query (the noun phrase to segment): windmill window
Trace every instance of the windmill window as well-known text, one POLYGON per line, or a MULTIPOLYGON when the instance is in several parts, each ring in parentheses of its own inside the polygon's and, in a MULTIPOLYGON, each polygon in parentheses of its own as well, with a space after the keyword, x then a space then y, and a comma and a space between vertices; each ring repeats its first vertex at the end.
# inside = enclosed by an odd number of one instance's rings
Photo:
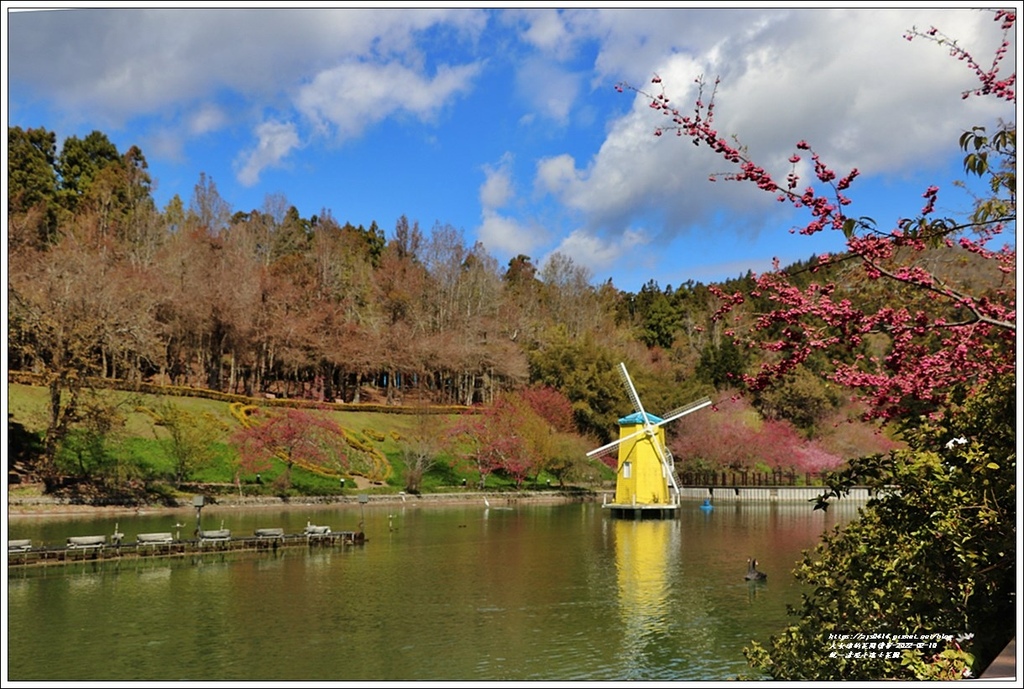
POLYGON ((622 468, 623 474, 623 478, 631 478, 631 462, 625 461, 622 468))

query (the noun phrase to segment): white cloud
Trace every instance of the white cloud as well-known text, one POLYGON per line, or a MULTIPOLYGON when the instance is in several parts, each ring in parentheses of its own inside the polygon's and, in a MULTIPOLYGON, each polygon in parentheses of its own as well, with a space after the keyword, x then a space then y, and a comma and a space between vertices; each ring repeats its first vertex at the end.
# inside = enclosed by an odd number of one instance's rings
POLYGON ((333 8, 323 10, 275 8, 206 9, 190 8, 135 10, 91 8, 14 13, 10 15, 9 78, 54 93, 65 107, 95 109, 125 117, 154 112, 187 99, 211 96, 220 89, 251 96, 285 93, 312 71, 352 57, 409 55, 415 52, 418 33, 440 26, 471 39, 485 27, 486 15, 479 11, 430 9, 403 11, 333 8))
POLYGON ((502 155, 497 164, 484 166, 485 179, 479 190, 479 196, 481 207, 481 223, 476 232, 478 238, 490 252, 494 252, 503 257, 510 257, 522 254, 530 254, 549 240, 549 232, 532 221, 518 219, 507 213, 502 213, 502 209, 515 203, 516 196, 512 180, 513 155, 507 152, 502 155))
POLYGON ((512 160, 512 155, 506 152, 497 166, 484 166, 485 180, 479 192, 481 206, 485 212, 501 208, 511 201, 514 196, 510 168, 512 160))
POLYGON ((239 182, 244 186, 252 186, 258 183, 261 172, 266 168, 276 166, 293 150, 299 146, 299 138, 293 123, 271 122, 261 123, 256 129, 258 143, 254 149, 241 155, 239 160, 237 176, 239 182))
POLYGON ((188 122, 188 130, 191 135, 203 135, 221 129, 228 122, 228 117, 225 111, 220 106, 213 104, 206 104, 200 108, 189 117, 188 122))
POLYGON ((578 229, 569 234, 551 253, 560 253, 570 257, 574 263, 585 267, 595 274, 602 272, 615 265, 622 267, 634 267, 638 265, 652 267, 657 257, 648 247, 651 238, 643 232, 631 229, 611 238, 601 237, 583 230, 578 229))
POLYGON ((537 172, 535 180, 536 187, 543 193, 548 193, 558 196, 569 195, 571 190, 580 182, 580 174, 576 168, 576 163, 573 157, 567 154, 562 154, 555 156, 541 159, 537 164, 537 172))
MULTIPOLYGON (((969 42, 992 20, 986 15, 965 10, 900 12, 841 10, 643 13, 610 11, 600 14, 589 30, 603 41, 596 63, 600 72, 651 89, 650 76, 657 73, 680 112, 691 115, 696 98, 695 76, 722 77, 716 96, 715 126, 723 135, 737 134, 753 158, 781 178, 790 170, 788 160, 797 141, 805 139, 841 174, 856 166, 866 175, 895 175, 949 152, 965 122, 985 122, 995 114, 988 103, 962 101, 958 95, 974 77, 941 48, 923 42, 907 43, 902 33, 912 25, 944 25, 950 33, 969 42)), ((723 221, 733 231, 754 232, 786 209, 752 186, 728 182, 708 183, 709 175, 730 169, 725 162, 682 137, 652 135, 667 119, 649 108, 647 99, 626 92, 621 97, 633 107, 610 126, 602 146, 589 160, 579 162, 567 155, 553 155, 538 163, 535 184, 576 213, 584 227, 615 232, 638 221, 662 224, 660 232, 675 234, 723 221)), ((993 29, 984 28, 990 39, 980 45, 993 46, 993 29)))
POLYGON ((481 223, 477 230, 477 236, 489 252, 505 257, 510 257, 522 254, 530 255, 547 241, 548 236, 546 231, 537 226, 522 222, 516 219, 493 210, 484 210, 481 223))
POLYGON ((562 14, 548 10, 525 10, 520 17, 527 22, 527 28, 521 33, 525 41, 543 51, 557 54, 564 50, 567 44, 571 41, 571 37, 563 20, 562 14))
POLYGON ((300 89, 296 99, 296 107, 320 128, 333 129, 340 141, 358 136, 369 126, 397 113, 410 113, 421 119, 430 119, 454 96, 468 89, 473 79, 480 71, 480 65, 440 66, 432 79, 398 63, 380 64, 353 61, 321 72, 307 85, 300 89))
POLYGON ((550 62, 536 58, 527 58, 519 62, 516 77, 517 91, 522 98, 541 114, 560 123, 565 123, 580 94, 581 88, 581 76, 550 62))

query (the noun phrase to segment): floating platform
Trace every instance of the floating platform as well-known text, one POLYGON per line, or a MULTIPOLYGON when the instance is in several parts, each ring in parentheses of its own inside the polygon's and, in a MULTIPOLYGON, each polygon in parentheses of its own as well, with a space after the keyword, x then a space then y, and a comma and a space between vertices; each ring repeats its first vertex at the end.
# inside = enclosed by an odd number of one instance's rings
POLYGON ((302 533, 286 534, 283 529, 257 529, 252 535, 236 536, 226 529, 199 532, 197 538, 185 540, 174 539, 169 532, 139 534, 134 542, 125 543, 115 538, 110 540, 105 536, 85 536, 69 537, 65 546, 37 546, 27 539, 8 541, 8 568, 40 567, 78 562, 97 562, 135 560, 165 557, 181 557, 215 553, 240 553, 300 547, 325 547, 363 545, 367 540, 362 531, 333 531, 329 527, 310 525, 302 533))
POLYGON ((602 507, 610 511, 611 515, 617 518, 638 520, 647 519, 671 519, 678 516, 679 504, 628 504, 606 503, 602 507))

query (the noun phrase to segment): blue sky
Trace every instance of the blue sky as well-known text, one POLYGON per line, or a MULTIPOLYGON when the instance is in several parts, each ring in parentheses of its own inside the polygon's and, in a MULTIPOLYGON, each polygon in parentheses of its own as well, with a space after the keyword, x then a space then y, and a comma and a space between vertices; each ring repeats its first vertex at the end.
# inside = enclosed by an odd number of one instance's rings
POLYGON ((959 97, 973 83, 971 73, 935 44, 902 38, 907 28, 935 26, 981 56, 989 57, 1001 36, 989 13, 938 3, 916 9, 791 9, 674 3, 638 9, 546 9, 541 4, 479 5, 474 9, 375 9, 357 5, 305 3, 303 10, 250 4, 246 9, 203 10, 181 3, 154 10, 92 9, 85 3, 58 12, 37 4, 10 2, 5 18, 8 43, 6 112, 9 126, 46 127, 61 139, 101 130, 123 151, 137 144, 146 156, 161 208, 176 193, 188 204, 200 174, 205 172, 234 211, 260 210, 284 199, 306 217, 328 210, 341 223, 378 224, 389 237, 401 215, 428 233, 437 222, 460 229, 468 245, 480 240, 501 265, 522 252, 539 266, 556 250, 588 270, 594 284, 607 281, 632 292, 654 279, 663 287, 691 280, 707 283, 769 268, 774 256, 786 263, 843 247, 836 236, 802 237, 788 233, 799 218, 753 187, 707 180, 726 165, 684 139, 651 135, 660 120, 642 100, 613 88, 620 81, 646 86, 655 73, 684 112, 693 109, 695 76, 721 77, 715 112, 720 131, 735 134, 759 162, 784 177, 795 142, 805 139, 841 174, 856 166, 862 174, 851 190, 853 216, 870 216, 886 227, 920 209, 927 186, 940 186, 940 211, 958 215, 970 202, 951 182, 963 178, 956 141, 964 129, 1015 117, 1014 110, 987 100, 959 97))

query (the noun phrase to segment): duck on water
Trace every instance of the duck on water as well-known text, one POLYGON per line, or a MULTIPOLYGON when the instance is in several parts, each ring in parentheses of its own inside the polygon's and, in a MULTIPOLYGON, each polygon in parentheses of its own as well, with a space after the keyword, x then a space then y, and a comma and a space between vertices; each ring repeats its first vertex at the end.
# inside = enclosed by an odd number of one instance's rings
POLYGON ((757 570, 757 559, 748 558, 748 570, 745 576, 745 580, 756 581, 761 581, 766 580, 767 576, 764 572, 757 570))

